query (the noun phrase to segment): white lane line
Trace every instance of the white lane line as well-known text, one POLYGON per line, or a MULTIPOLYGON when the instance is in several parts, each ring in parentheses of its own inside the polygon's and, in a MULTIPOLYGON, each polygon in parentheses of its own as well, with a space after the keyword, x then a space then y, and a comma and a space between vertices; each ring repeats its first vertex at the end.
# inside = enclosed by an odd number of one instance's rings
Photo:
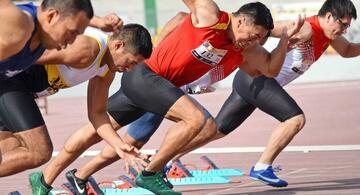
MULTIPOLYGON (((222 190, 214 192, 212 192, 205 195, 216 195, 229 191, 233 190, 237 188, 238 188, 242 187, 241 188, 253 185, 254 184, 259 182, 261 181, 252 181, 252 182, 244 184, 242 184, 235 186, 222 190)), ((294 174, 306 171, 307 170, 309 169, 306 168, 302 168, 291 172, 289 172, 285 174, 277 175, 280 177, 288 176, 294 174)))
MULTIPOLYGON (((305 153, 309 152, 322 151, 322 152, 327 151, 356 151, 360 150, 360 145, 312 145, 308 146, 289 146, 287 147, 282 151, 287 152, 305 152, 305 153)), ((265 148, 266 147, 219 147, 215 148, 200 148, 190 153, 195 154, 206 154, 227 153, 250 153, 263 152, 265 148)), ((82 157, 88 157, 95 156, 100 153, 100 150, 89 150, 84 152, 81 156, 82 157)), ((156 150, 154 149, 144 149, 140 151, 146 154, 154 154, 156 150)), ((59 151, 54 151, 52 155, 54 157, 58 155, 59 151)))

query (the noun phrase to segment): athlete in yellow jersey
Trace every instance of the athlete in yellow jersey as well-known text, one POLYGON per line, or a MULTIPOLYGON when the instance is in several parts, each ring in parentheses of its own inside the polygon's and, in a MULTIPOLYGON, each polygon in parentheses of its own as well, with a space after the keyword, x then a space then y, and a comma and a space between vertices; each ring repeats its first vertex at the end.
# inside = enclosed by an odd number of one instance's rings
MULTIPOLYGON (((121 158, 131 164, 139 159, 139 151, 125 144, 113 129, 106 111, 108 95, 108 90, 113 79, 116 71, 121 72, 127 70, 131 70, 133 66, 150 57, 152 50, 151 36, 146 29, 140 25, 136 24, 127 24, 110 36, 99 30, 91 28, 86 29, 85 35, 79 36, 74 43, 70 45, 64 50, 49 50, 36 62, 39 64, 48 64, 46 65, 36 65, 19 76, 28 79, 34 86, 33 91, 36 96, 50 95, 62 88, 71 87, 89 79, 88 90, 88 116, 91 123, 95 128, 98 135, 115 148, 121 158)), ((30 183, 34 194, 47 194, 51 189, 50 185, 53 181, 47 181, 40 172, 30 174, 30 183)))

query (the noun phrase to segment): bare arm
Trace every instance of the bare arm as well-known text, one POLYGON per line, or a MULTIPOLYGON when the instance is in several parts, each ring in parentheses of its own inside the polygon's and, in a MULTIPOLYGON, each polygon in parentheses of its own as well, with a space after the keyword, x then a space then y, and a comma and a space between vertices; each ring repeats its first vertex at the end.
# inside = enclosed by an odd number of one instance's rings
POLYGON ((94 16, 90 21, 89 27, 90 26, 101 29, 102 30, 106 32, 111 32, 117 30, 122 26, 123 26, 123 21, 115 14, 113 13, 103 17, 98 16, 94 16))
POLYGON ((154 48, 155 47, 163 40, 172 32, 173 32, 176 27, 183 22, 184 19, 188 14, 184 12, 179 12, 178 14, 171 19, 164 25, 163 29, 162 29, 157 37, 156 43, 154 44, 154 48))
POLYGON ((0 1, 0 60, 4 60, 17 53, 22 49, 31 36, 32 32, 34 28, 34 24, 30 15, 24 12, 17 8, 14 4, 6 0, 0 1))
POLYGON ((186 6, 190 9, 191 13, 192 22, 195 27, 205 27, 213 25, 218 21, 219 13, 219 9, 215 2, 212 0, 183 0, 186 6))
MULTIPOLYGON (((249 66, 253 67, 254 68, 262 74, 268 77, 276 77, 280 71, 286 55, 288 43, 288 38, 283 37, 279 42, 276 48, 270 53, 264 48, 258 44, 253 46, 250 48, 246 49, 243 53, 245 59, 249 66)), ((248 74, 252 75, 254 74, 250 73, 248 74)))
MULTIPOLYGON (((299 17, 297 21, 290 28, 283 26, 280 40, 276 48, 270 53, 263 48, 260 44, 255 44, 246 49, 243 53, 244 58, 248 65, 255 68, 259 72, 264 75, 268 77, 276 77, 279 73, 284 62, 286 56, 288 45, 289 39, 297 33, 302 27, 304 23, 304 18, 299 17)), ((249 74, 253 75, 252 73, 248 72, 249 74)))
POLYGON ((115 73, 108 72, 105 77, 95 77, 90 80, 88 86, 88 92, 87 97, 88 115, 89 119, 99 136, 105 140, 109 145, 113 147, 119 156, 124 160, 125 160, 127 165, 129 164, 134 166, 139 172, 140 168, 135 161, 140 161, 141 164, 146 165, 145 161, 140 160, 145 158, 140 156, 140 152, 136 148, 125 143, 112 127, 109 117, 107 113, 107 107, 108 93, 110 85, 114 78, 115 73))
POLYGON ((44 54, 37 60, 36 64, 64 64, 76 68, 84 68, 90 65, 95 59, 100 49, 95 39, 89 37, 85 35, 79 35, 76 39, 72 44, 68 45, 66 49, 58 50, 55 49, 51 50, 46 50, 44 54))
MULTIPOLYGON (((298 42, 304 42, 308 41, 311 38, 312 34, 311 24, 305 21, 304 22, 302 26, 297 33, 296 33, 290 38, 289 42, 293 44, 297 43, 298 42)), ((271 33, 271 36, 279 38, 281 37, 282 30, 285 28, 290 29, 295 27, 295 25, 297 25, 296 21, 290 21, 286 20, 288 21, 278 21, 274 22, 274 28, 271 33)))
POLYGON ((346 58, 355 57, 360 55, 360 43, 351 43, 342 36, 339 37, 332 41, 331 45, 341 56, 346 58))

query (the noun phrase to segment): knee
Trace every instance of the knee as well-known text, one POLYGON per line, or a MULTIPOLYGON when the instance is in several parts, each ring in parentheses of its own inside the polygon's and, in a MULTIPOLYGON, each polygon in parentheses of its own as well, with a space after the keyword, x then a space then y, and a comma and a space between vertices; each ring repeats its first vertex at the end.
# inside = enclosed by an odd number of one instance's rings
POLYGON ((306 121, 305 116, 304 114, 300 114, 300 115, 295 116, 287 120, 287 124, 288 122, 293 128, 295 132, 296 130, 296 133, 300 131, 304 126, 306 121))
POLYGON ((204 113, 200 110, 194 110, 194 112, 192 112, 192 114, 189 120, 188 119, 188 124, 190 127, 191 131, 195 133, 196 134, 200 133, 200 132, 205 125, 206 123, 206 117, 204 113))
POLYGON ((39 147, 38 146, 36 150, 31 152, 32 156, 32 158, 33 166, 36 167, 40 166, 46 163, 51 159, 53 151, 53 146, 51 142, 43 145, 39 147))

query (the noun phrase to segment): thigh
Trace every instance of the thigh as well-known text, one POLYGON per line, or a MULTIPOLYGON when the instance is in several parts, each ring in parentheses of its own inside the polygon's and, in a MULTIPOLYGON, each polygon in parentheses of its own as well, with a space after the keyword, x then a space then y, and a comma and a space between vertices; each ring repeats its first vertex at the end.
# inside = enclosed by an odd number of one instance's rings
POLYGON ((135 104, 139 107, 145 110, 156 114, 160 116, 165 116, 169 110, 180 97, 184 95, 184 92, 175 86, 169 81, 150 70, 148 66, 144 64, 140 64, 135 67, 132 71, 124 73, 122 80, 122 85, 124 94, 135 104))
POLYGON ((251 104, 250 104, 243 99, 235 90, 232 90, 231 94, 230 95, 224 103, 220 110, 215 119, 217 125, 218 131, 226 135, 233 131, 234 130, 238 127, 252 114, 256 107, 251 104))
POLYGON ((1 130, 5 130, 13 132, 19 132, 31 129, 42 126, 45 124, 40 111, 35 101, 33 96, 30 91, 26 88, 24 82, 20 79, 15 78, 4 81, 1 81, 0 92, 0 124, 1 130))
POLYGON ((146 112, 142 109, 132 102, 123 92, 123 87, 121 87, 116 93, 111 96, 108 100, 107 110, 112 119, 118 124, 116 125, 122 127, 131 123, 140 117, 146 112))
POLYGON ((235 89, 241 97, 249 103, 282 122, 297 115, 303 114, 303 112, 292 97, 279 85, 275 79, 262 76, 255 78, 251 77, 245 73, 241 73, 236 75, 236 82, 240 84, 237 84, 235 89))

